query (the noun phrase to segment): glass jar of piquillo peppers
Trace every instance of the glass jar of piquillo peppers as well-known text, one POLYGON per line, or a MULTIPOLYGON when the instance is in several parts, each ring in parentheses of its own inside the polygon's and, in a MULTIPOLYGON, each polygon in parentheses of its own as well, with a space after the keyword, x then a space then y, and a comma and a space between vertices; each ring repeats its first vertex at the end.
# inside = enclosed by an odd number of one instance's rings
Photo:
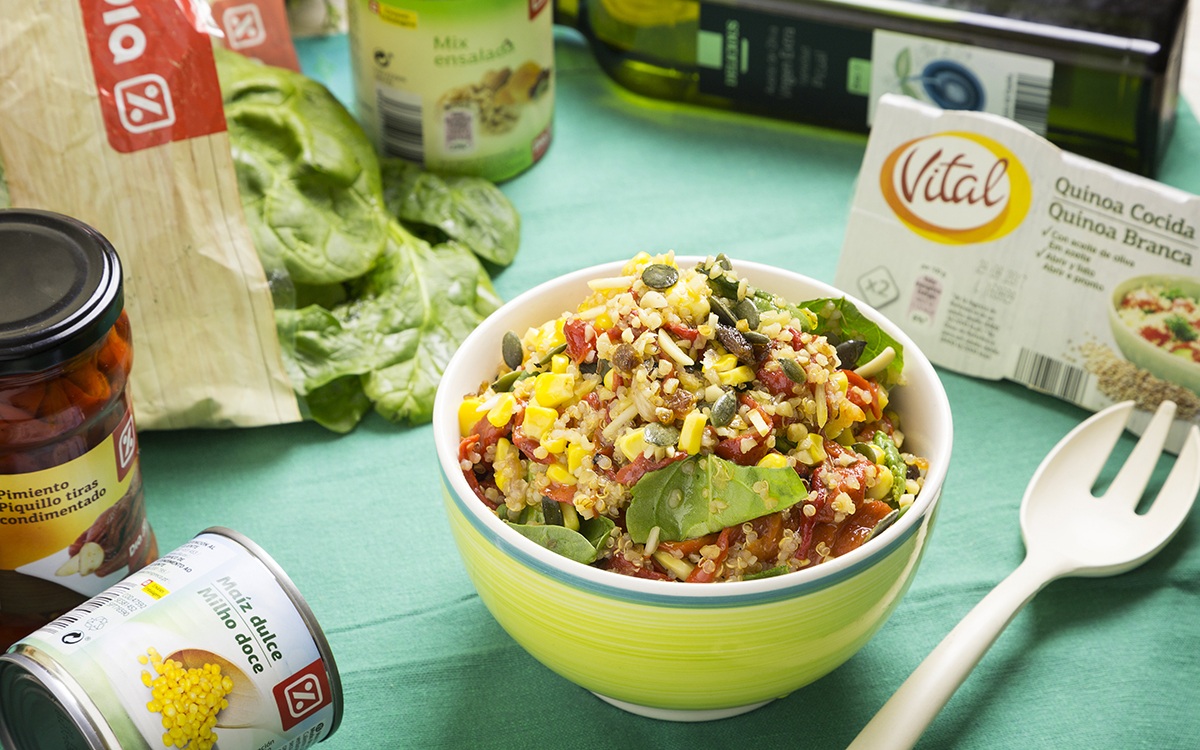
POLYGON ((93 228, 65 216, 40 210, 0 209, 0 650, 157 558, 157 541, 146 517, 133 414, 127 386, 133 354, 119 257, 111 244, 93 228))

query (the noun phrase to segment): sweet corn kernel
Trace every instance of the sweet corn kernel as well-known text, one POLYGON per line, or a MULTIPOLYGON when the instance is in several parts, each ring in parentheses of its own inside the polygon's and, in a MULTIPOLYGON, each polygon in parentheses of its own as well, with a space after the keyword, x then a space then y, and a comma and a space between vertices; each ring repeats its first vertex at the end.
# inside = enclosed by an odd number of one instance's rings
POLYGON ((753 381, 755 377, 754 371, 748 366, 742 365, 726 372, 719 372, 718 376, 721 383, 730 386, 734 386, 753 381))
POLYGON ((691 455, 695 455, 700 452, 702 437, 707 421, 707 415, 696 410, 688 413, 684 420, 677 445, 678 449, 691 455))
POLYGON ((598 332, 602 331, 606 331, 612 328, 615 324, 612 317, 606 310, 596 317, 593 326, 598 332))
POLYGON ((560 416, 555 409, 531 403, 526 408, 522 429, 526 435, 541 442, 545 433, 555 422, 560 416))
POLYGON ((829 378, 827 382, 835 385, 844 395, 848 389, 848 379, 845 373, 841 371, 835 371, 829 378))
POLYGON ((547 407, 557 406, 573 398, 575 379, 571 374, 544 373, 536 377, 534 395, 538 404, 547 407))
POLYGON ((576 477, 559 464, 555 463, 550 465, 547 470, 547 477, 554 483, 565 485, 573 485, 577 483, 576 477))
POLYGON ((568 470, 573 473, 577 471, 582 465, 583 459, 587 454, 587 450, 581 445, 574 443, 567 449, 568 465, 568 470))
POLYGON ((644 438, 644 428, 640 428, 627 433, 618 439, 616 444, 618 449, 624 454, 627 460, 631 461, 635 460, 637 456, 642 454, 649 445, 644 438))
POLYGON ((560 435, 555 437, 544 437, 541 442, 541 446, 550 454, 560 454, 566 449, 568 442, 565 436, 560 435))
POLYGON ((512 481, 517 477, 521 470, 519 453, 509 440, 501 438, 497 441, 494 462, 494 477, 498 488, 504 493, 508 494, 512 481))
POLYGON ((507 424, 515 412, 517 407, 517 402, 515 396, 510 393, 505 393, 500 396, 496 404, 488 411, 487 416, 488 421, 495 427, 502 427, 507 424))
POLYGON ((473 397, 466 398, 459 406, 458 411, 458 415, 460 430, 460 435, 468 435, 481 417, 478 408, 482 402, 482 399, 473 397))
POLYGON ((800 442, 797 447, 797 458, 803 463, 809 466, 819 464, 827 458, 820 436, 814 433, 809 433, 800 442))
POLYGON ((615 370, 610 369, 605 372, 603 381, 606 388, 611 391, 615 391, 615 370))
POLYGON ((776 452, 772 452, 765 455, 757 464, 757 466, 767 468, 787 468, 787 459, 781 454, 776 452))
POLYGON ((562 374, 566 373, 568 367, 571 359, 565 354, 557 354, 552 356, 551 365, 551 372, 558 374, 562 374))
POLYGON ((736 356, 730 353, 726 353, 715 358, 711 366, 712 369, 718 372, 726 372, 732 370, 738 366, 738 360, 736 356))

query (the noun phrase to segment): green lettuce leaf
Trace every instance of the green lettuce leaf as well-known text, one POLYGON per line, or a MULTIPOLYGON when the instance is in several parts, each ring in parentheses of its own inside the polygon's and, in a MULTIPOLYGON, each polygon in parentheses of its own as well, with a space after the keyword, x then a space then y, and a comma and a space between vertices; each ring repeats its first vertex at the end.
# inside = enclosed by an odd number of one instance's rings
POLYGON ((668 541, 680 541, 703 536, 786 508, 808 497, 805 485, 792 468, 743 467, 715 456, 693 456, 646 474, 633 486, 626 514, 626 529, 635 542, 644 543, 655 526, 660 528, 659 538, 668 541), (756 487, 765 488, 765 499, 756 487))

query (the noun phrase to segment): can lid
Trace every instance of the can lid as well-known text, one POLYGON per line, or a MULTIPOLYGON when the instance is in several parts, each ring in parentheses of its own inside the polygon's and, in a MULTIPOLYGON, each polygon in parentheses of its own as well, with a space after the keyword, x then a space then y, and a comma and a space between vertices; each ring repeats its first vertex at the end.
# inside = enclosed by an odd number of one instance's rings
POLYGON ((100 233, 80 221, 52 212, 28 209, 0 209, 0 375, 35 372, 69 360, 100 340, 118 319, 124 306, 121 264, 114 247, 100 233))

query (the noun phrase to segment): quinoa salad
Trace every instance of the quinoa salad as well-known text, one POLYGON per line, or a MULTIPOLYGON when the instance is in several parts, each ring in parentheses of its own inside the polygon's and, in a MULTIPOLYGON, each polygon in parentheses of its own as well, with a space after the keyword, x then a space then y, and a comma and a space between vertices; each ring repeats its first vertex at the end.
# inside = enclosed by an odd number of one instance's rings
POLYGON ((900 417, 889 408, 889 390, 903 384, 903 348, 842 297, 791 302, 748 284, 724 255, 681 268, 672 252, 654 257, 643 252, 625 264, 619 277, 594 279, 577 309, 522 332, 505 334, 496 378, 464 398, 459 407, 460 467, 475 495, 520 534, 571 559, 620 574, 671 581, 706 582, 749 580, 811 568, 858 548, 905 513, 921 489, 929 462, 905 451, 900 417))

